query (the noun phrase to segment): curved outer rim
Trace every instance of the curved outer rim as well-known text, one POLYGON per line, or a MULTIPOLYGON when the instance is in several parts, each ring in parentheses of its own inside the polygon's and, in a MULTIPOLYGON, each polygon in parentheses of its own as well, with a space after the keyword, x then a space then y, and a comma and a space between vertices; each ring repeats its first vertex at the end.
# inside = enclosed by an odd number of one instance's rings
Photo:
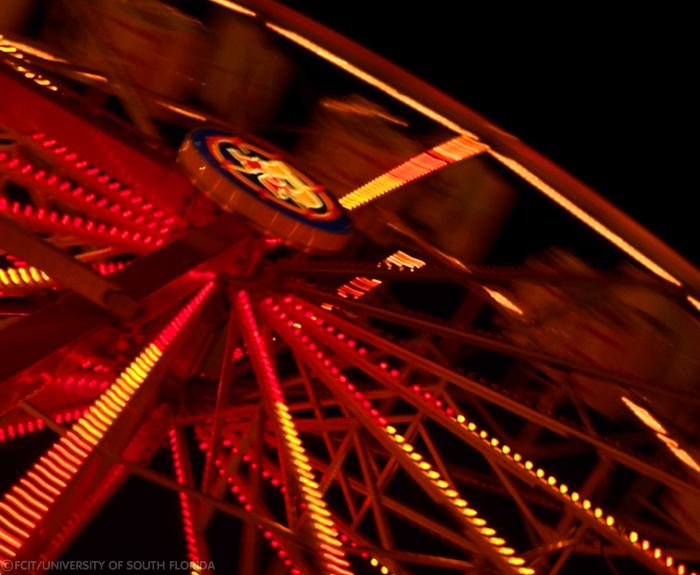
MULTIPOLYGON (((256 228, 280 238, 290 246, 300 249, 324 252, 335 252, 344 248, 350 237, 350 223, 342 208, 331 194, 326 194, 340 214, 336 217, 328 220, 311 220, 280 205, 267 201, 251 188, 231 176, 210 153, 201 140, 203 137, 219 135, 245 141, 245 139, 220 129, 207 127, 194 129, 186 137, 178 155, 178 162, 182 165, 196 187, 224 211, 245 216, 256 228)), ((261 144, 256 140, 250 140, 251 144, 261 147, 271 153, 276 153, 267 144, 261 144)), ((308 177, 293 165, 289 164, 297 172, 308 177)))
POLYGON ((323 25, 273 0, 242 0, 237 4, 252 11, 269 26, 278 26, 298 34, 329 51, 366 73, 382 79, 395 90, 430 108, 467 132, 476 134, 492 147, 495 152, 516 161, 563 196, 567 200, 616 234, 679 280, 693 295, 700 296, 700 270, 644 227, 582 182, 529 146, 456 100, 373 52, 323 25))

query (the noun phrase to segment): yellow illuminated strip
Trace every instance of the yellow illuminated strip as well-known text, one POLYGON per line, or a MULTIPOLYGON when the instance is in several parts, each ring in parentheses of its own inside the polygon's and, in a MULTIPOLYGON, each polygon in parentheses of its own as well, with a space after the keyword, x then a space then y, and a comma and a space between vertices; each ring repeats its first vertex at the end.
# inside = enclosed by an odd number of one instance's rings
POLYGON ((23 60, 24 54, 18 49, 20 45, 5 38, 0 33, 0 53, 5 53, 15 59, 6 61, 12 68, 37 84, 46 88, 52 91, 58 91, 58 87, 48 79, 39 74, 34 72, 15 60, 23 60))
POLYGON ((49 506, 60 496, 62 491, 79 471, 87 458, 109 430, 127 404, 148 376, 155 364, 154 358, 158 359, 207 295, 214 286, 210 282, 182 309, 160 333, 123 371, 115 381, 73 425, 69 431, 57 441, 19 481, 22 486, 33 493, 47 504, 42 503, 17 486, 12 487, 0 500, 0 537, 11 546, 0 547, 0 559, 15 557, 22 546, 32 535, 21 527, 31 522, 33 526, 49 512, 49 506), (12 492, 22 495, 24 501, 19 501, 12 492), (110 405, 109 410, 104 407, 105 403, 110 405), (15 533, 19 538, 8 535, 15 533))
POLYGON ((677 458, 683 463, 698 473, 700 473, 700 464, 685 450, 681 448, 677 441, 670 437, 665 427, 646 409, 626 397, 622 397, 622 401, 643 424, 655 432, 656 435, 677 458))
POLYGON ((241 5, 236 3, 229 0, 210 0, 211 2, 234 11, 238 13, 254 17, 258 14, 255 12, 241 5))
POLYGON ((400 446, 413 463, 429 480, 436 488, 442 492, 466 519, 496 550, 500 554, 504 556, 506 561, 517 568, 519 575, 531 575, 536 572, 533 568, 524 566, 526 560, 515 555, 515 551, 510 547, 506 546, 506 541, 497 535, 495 529, 489 527, 484 519, 478 516, 478 512, 470 506, 466 500, 462 498, 457 490, 450 487, 448 483, 424 458, 393 426, 389 425, 384 428, 389 437, 400 446))
MULTIPOLYGON (((559 482, 555 477, 547 474, 543 469, 538 467, 530 460, 525 460, 520 453, 513 452, 509 446, 502 443, 494 437, 490 438, 487 432, 478 428, 473 422, 468 421, 463 414, 449 416, 462 425, 462 427, 488 445, 497 453, 515 462, 529 473, 532 477, 552 490, 558 495, 567 499, 616 534, 625 538, 638 549, 657 560, 661 564, 671 568, 674 564, 674 558, 667 554, 665 555, 659 547, 652 550, 651 544, 647 539, 640 541, 638 533, 634 531, 626 532, 617 527, 614 517, 605 513, 601 508, 593 506, 589 500, 581 497, 577 492, 569 490, 567 485, 559 482)), ((686 567, 680 563, 673 571, 680 575, 684 575, 686 567)))
POLYGON ((402 186, 443 168, 451 164, 473 156, 483 151, 487 147, 465 136, 458 136, 412 158, 354 190, 341 197, 339 201, 344 208, 351 210, 366 204, 402 186))
POLYGON ((310 468, 308 458, 303 447, 288 409, 283 401, 277 400, 274 407, 293 463, 302 486, 301 493, 302 499, 306 500, 312 518, 316 536, 322 549, 326 548, 328 552, 321 554, 326 558, 325 565, 326 569, 342 574, 352 575, 347 569, 351 565, 345 560, 342 545, 338 539, 338 534, 334 527, 324 527, 320 524, 323 520, 330 522, 330 513, 327 509, 324 501, 320 497, 319 486, 311 474, 305 471, 310 468), (327 547, 324 542, 331 543, 331 548, 327 547))
POLYGON ((641 264, 658 276, 675 285, 680 286, 681 282, 668 272, 619 236, 587 213, 531 172, 521 164, 492 150, 491 154, 510 169, 573 215, 600 234, 641 264))
MULTIPOLYGON (((341 297, 358 299, 381 284, 380 280, 361 277, 356 277, 338 288, 337 292, 341 297)), ((411 270, 418 269, 425 265, 424 261, 409 255, 400 250, 388 256, 377 265, 385 264, 390 270, 393 264, 397 266, 401 269, 405 267, 411 270)))
POLYGON ((484 291, 497 303, 503 307, 519 315, 524 315, 523 310, 514 302, 504 294, 502 292, 492 289, 483 286, 484 291))

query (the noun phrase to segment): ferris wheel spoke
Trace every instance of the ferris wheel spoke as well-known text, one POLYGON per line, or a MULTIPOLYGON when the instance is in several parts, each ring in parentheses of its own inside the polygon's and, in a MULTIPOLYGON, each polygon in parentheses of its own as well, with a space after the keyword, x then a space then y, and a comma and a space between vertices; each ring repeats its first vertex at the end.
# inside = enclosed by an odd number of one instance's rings
MULTIPOLYGON (((650 394, 672 398, 700 406, 700 398, 686 390, 665 385, 661 386, 644 381, 627 374, 622 374, 559 356, 543 350, 518 345, 492 335, 458 328, 436 318, 418 314, 402 308, 392 308, 339 297, 294 281, 285 282, 295 292, 310 296, 319 301, 369 317, 386 321, 413 329, 421 333, 429 333, 465 343, 472 346, 528 361, 546 364, 555 368, 597 378, 604 383, 608 383, 650 394)), ((336 322, 348 323, 336 316, 336 322)))
POLYGON ((528 567, 521 566, 525 562, 506 546, 502 538, 496 537, 494 529, 483 527, 485 523, 460 495, 414 449, 392 426, 387 426, 383 419, 359 391, 352 393, 346 389, 347 385, 355 389, 351 383, 344 384, 337 373, 337 369, 329 359, 324 359, 324 354, 313 344, 302 344, 299 327, 292 330, 285 322, 286 314, 274 307, 270 301, 265 306, 265 314, 267 319, 295 351, 301 355, 306 363, 313 367, 315 374, 337 395, 363 426, 401 466, 413 479, 433 500, 441 502, 454 520, 461 526, 467 536, 479 550, 481 555, 500 572, 507 574, 519 573, 523 575, 535 572, 528 567))
POLYGON ((361 472, 369 493, 368 499, 370 503, 374 520, 382 547, 386 550, 390 550, 394 548, 394 539, 390 529, 381 504, 380 493, 374 466, 370 462, 371 456, 363 442, 364 439, 358 433, 354 433, 353 438, 357 455, 360 465, 361 472))
MULTIPOLYGON (((346 359, 354 356, 354 364, 372 377, 375 381, 396 389, 403 399, 420 409, 425 409, 432 419, 477 448, 488 457, 498 457, 498 462, 510 472, 531 484, 534 477, 535 484, 545 490, 595 531, 656 572, 661 573, 675 572, 673 558, 658 550, 650 551, 649 541, 639 543, 639 536, 634 532, 620 531, 612 517, 607 516, 599 509, 591 513, 592 506, 588 500, 582 500, 578 493, 569 492, 569 488, 563 485, 559 488, 556 478, 549 476, 540 468, 536 472, 532 462, 522 463, 522 456, 512 453, 510 447, 503 445, 495 438, 489 440, 486 431, 481 431, 459 413, 446 414, 437 403, 433 406, 433 398, 426 402, 421 394, 413 394, 413 399, 407 388, 403 388, 403 394, 396 379, 397 375, 389 371, 387 366, 376 367, 366 360, 367 353, 344 334, 345 327, 349 328, 347 333, 366 341, 360 328, 352 329, 341 322, 336 317, 297 299, 286 297, 282 308, 289 314, 289 322, 298 322, 306 334, 346 359), (471 441, 468 434, 460 433, 458 427, 451 425, 450 420, 458 423, 465 431, 469 431, 477 441, 471 441)), ((630 460, 608 450, 624 463, 653 477, 655 468, 634 458, 630 460)), ((662 474, 660 478, 674 484, 678 484, 689 490, 694 489, 694 485, 675 477, 662 474)), ((442 372, 436 374, 451 382, 456 380, 442 372)), ((412 365, 420 365, 417 357, 411 357, 412 365)))
MULTIPOLYGON (((433 564, 427 556, 415 555, 394 550, 390 551, 380 550, 336 513, 332 512, 334 521, 341 531, 341 539, 349 539, 351 546, 348 550, 349 553, 358 553, 367 558, 384 557, 391 575, 406 573, 405 569, 392 561, 392 556, 401 561, 405 560, 422 564, 433 564), (368 553, 357 548, 358 544, 367 546, 368 553)), ((449 542, 456 547, 473 553, 477 551, 473 544, 460 534, 448 529, 430 518, 399 502, 381 494, 380 499, 383 506, 398 517, 432 533, 439 538, 449 542)), ((362 495, 370 497, 369 489, 365 482, 348 475, 348 483, 352 489, 362 495)), ((322 473, 327 474, 329 468, 327 463, 314 455, 308 454, 311 464, 322 473)), ((276 477, 281 477, 281 471, 268 462, 262 464, 276 477)), ((466 562, 455 559, 452 565, 472 565, 466 562)), ((446 563, 451 560, 446 559, 446 563)))
POLYGON ((274 426, 278 443, 278 451, 286 481, 285 502, 290 527, 296 530, 302 528, 316 541, 316 560, 319 570, 325 573, 335 573, 339 575, 351 575, 350 564, 345 558, 345 554, 324 500, 308 462, 308 457, 295 427, 270 358, 266 340, 262 335, 255 320, 249 298, 246 292, 242 291, 236 295, 236 312, 240 322, 242 334, 251 359, 269 417, 274 426), (299 525, 299 511, 296 507, 298 501, 303 501, 314 519, 310 525, 303 526, 299 525))
MULTIPOLYGON (((409 350, 314 306, 306 302, 304 308, 311 311, 314 317, 323 318, 349 335, 376 347, 391 356, 401 359, 438 378, 444 379, 454 386, 524 418, 527 420, 565 437, 573 437, 591 445, 601 453, 613 458, 626 466, 676 489, 690 493, 700 493, 699 487, 685 479, 665 471, 624 451, 601 438, 557 419, 506 395, 504 391, 492 387, 488 387, 409 350)), ((370 364, 365 358, 346 346, 343 342, 312 325, 306 326, 332 349, 351 361, 377 380, 394 389, 405 399, 419 409, 431 409, 431 415, 448 428, 457 431, 456 427, 452 426, 441 411, 435 409, 428 403, 423 401, 407 388, 403 387, 382 370, 370 364)), ((298 316, 297 320, 309 324, 308 319, 294 311, 298 316)), ((461 435, 469 442, 468 433, 461 435)), ((478 448, 478 443, 471 442, 478 448)))
MULTIPOLYGON (((303 385, 312 407, 315 418, 320 422, 324 421, 322 407, 317 398, 312 384, 302 361, 295 355, 295 360, 296 366, 302 378, 303 385)), ((339 477, 339 483, 350 515, 354 518, 357 513, 357 507, 345 477, 342 473, 339 477)), ((336 450, 328 432, 324 427, 321 433, 327 451, 332 460, 336 458, 336 450)), ((345 458, 345 453, 343 456, 338 458, 340 467, 345 458)), ((295 408, 291 406, 292 410, 295 408)))
POLYGON ((202 478, 202 490, 207 493, 212 480, 213 462, 217 456, 218 443, 217 439, 220 435, 222 424, 222 411, 226 406, 231 385, 235 351, 238 347, 240 336, 240 331, 238 327, 238 322, 234 314, 230 310, 226 330, 225 341, 217 389, 216 402, 212 417, 211 429, 202 478))
MULTIPOLYGON (((199 502, 194 500, 190 495, 184 492, 180 492, 179 497, 185 544, 189 560, 196 565, 203 563, 208 565, 210 557, 204 533, 199 529, 194 520, 199 502)), ((186 441, 182 429, 177 426, 172 426, 168 433, 176 479, 179 484, 195 488, 189 453, 186 447, 186 441)), ((197 568, 192 570, 196 573, 206 574, 210 570, 197 568)))
MULTIPOLYGON (((5 526, 3 531, 5 542, 10 544, 9 554, 4 550, 5 558, 30 558, 41 553, 54 557, 65 548, 74 532, 68 529, 59 538, 50 533, 53 526, 66 524, 74 509, 81 510, 73 522, 73 526, 83 525, 90 516, 90 508, 100 502, 104 491, 110 487, 123 472, 118 466, 105 466, 96 455, 103 448, 119 453, 143 447, 130 448, 129 441, 138 428, 141 417, 154 400, 158 382, 165 374, 165 368, 174 357, 174 353, 192 326, 192 319, 199 315, 213 288, 213 284, 207 284, 180 310, 92 404, 89 410, 74 423, 69 431, 59 427, 63 434, 51 447, 2 498, 2 520, 5 526), (30 495, 25 497, 26 504, 19 503, 11 492, 26 494, 29 489, 42 503, 30 495), (85 501, 85 493, 91 493, 93 498, 85 501)), ((48 426, 56 428, 54 422, 47 416, 40 414, 48 426)), ((162 423, 162 418, 154 418, 155 423, 162 423)))
MULTIPOLYGON (((214 257, 229 249, 249 233, 238 226, 236 221, 225 217, 195 231, 134 262, 109 277, 144 308, 144 314, 138 319, 146 321, 167 310, 202 284, 201 274, 187 274, 197 267, 204 276, 208 274, 207 263, 214 257)), ((5 381, 93 331, 110 324, 112 316, 76 294, 70 294, 59 300, 43 307, 36 313, 18 320, 0 332, 0 345, 6 354, 6 360, 0 364, 0 381, 5 381), (44 334, 38 340, 35 336, 38 332, 44 334)), ((18 391, 21 397, 33 391, 34 387, 18 391)), ((0 405, 0 411, 12 406, 0 405)))
MULTIPOLYGON (((280 559, 280 563, 294 573, 303 574, 312 574, 312 570, 300 552, 297 544, 283 533, 273 533, 249 522, 245 525, 251 530, 257 527, 257 531, 262 531, 264 537, 273 548, 277 548, 277 554, 280 559)), ((223 475, 232 492, 242 504, 265 519, 273 520, 273 516, 262 500, 257 498, 250 487, 239 474, 224 474, 223 475)), ((256 560, 244 552, 241 556, 239 563, 239 572, 243 574, 245 569, 250 569, 256 565, 256 560)), ((253 551, 253 545, 250 545, 252 537, 250 533, 243 535, 242 543, 248 543, 251 551, 253 551)), ((261 460, 253 458, 253 461, 259 462, 261 460)))

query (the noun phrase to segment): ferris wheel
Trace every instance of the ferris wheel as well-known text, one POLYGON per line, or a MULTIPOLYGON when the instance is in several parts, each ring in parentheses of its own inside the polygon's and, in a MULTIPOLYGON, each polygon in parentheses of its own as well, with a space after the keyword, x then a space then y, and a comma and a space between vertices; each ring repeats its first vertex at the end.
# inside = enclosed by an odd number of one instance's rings
POLYGON ((626 215, 530 148, 443 94, 363 48, 283 6, 264 0, 212 0, 202 23, 159 2, 82 5, 59 27, 50 8, 38 37, 0 35, 0 454, 0 573, 42 573, 76 569, 212 573, 271 574, 507 574, 647 573, 690 575, 700 566, 698 423, 700 273, 626 215), (155 521, 174 533, 169 561, 137 561, 119 541, 126 524, 120 520, 110 532, 121 554, 78 565, 85 539, 115 499, 125 502, 132 523, 155 521), (178 515, 154 519, 162 502, 123 495, 129 477, 156 486, 178 515))

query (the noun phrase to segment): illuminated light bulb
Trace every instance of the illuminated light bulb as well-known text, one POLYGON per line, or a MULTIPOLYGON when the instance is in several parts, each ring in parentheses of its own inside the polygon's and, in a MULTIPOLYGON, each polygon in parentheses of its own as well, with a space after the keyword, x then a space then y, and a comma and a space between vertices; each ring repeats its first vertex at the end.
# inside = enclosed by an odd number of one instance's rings
POLYGON ((483 430, 479 432, 479 436, 483 439, 487 439, 488 437, 488 433, 484 430, 483 430))
POLYGON ((574 491, 574 492, 571 493, 571 497, 572 501, 577 502, 579 501, 580 497, 579 493, 574 491))
POLYGON ((459 423, 463 423, 467 420, 466 419, 463 415, 459 414, 456 418, 459 423))
POLYGON ((395 434, 393 438, 396 443, 402 443, 406 440, 405 439, 403 436, 396 434, 395 434))
POLYGON ((537 477, 539 478, 543 478, 545 474, 544 470, 540 468, 538 468, 536 472, 537 477))
POLYGON ((613 517, 609 515, 608 515, 605 520, 606 525, 611 527, 612 526, 613 526, 615 521, 613 517))
POLYGON ((496 533, 495 529, 494 529, 490 527, 483 527, 480 531, 482 535, 489 536, 494 536, 496 533))
POLYGON ((402 446, 402 447, 405 452, 409 453, 413 451, 414 450, 413 446, 407 443, 402 446))
POLYGON ((598 508, 595 508, 594 512, 594 516, 597 518, 601 518, 603 514, 603 513, 602 509, 598 508))
POLYGON ((415 461, 420 461, 422 460, 422 456, 418 453, 416 452, 412 452, 409 457, 415 461))
POLYGON ((653 557, 658 560, 659 559, 660 559, 662 554, 661 549, 657 548, 655 548, 653 552, 653 557))
POLYGON ((379 565, 379 561, 375 558, 373 558, 370 560, 370 564, 375 567, 379 565))
POLYGON ((533 575, 536 573, 534 569, 529 567, 520 567, 517 572, 521 575, 533 575))
POLYGON ((477 516, 478 515, 477 511, 472 509, 468 507, 465 507, 461 509, 462 514, 468 517, 473 518, 477 516))
POLYGON ((519 463, 522 459, 522 455, 520 453, 516 453, 513 455, 513 459, 514 461, 519 463))
POLYGON ((453 504, 457 507, 462 508, 466 508, 468 504, 467 503, 464 499, 458 498, 456 499, 454 499, 453 504))
POLYGON ((486 525, 486 521, 482 518, 478 517, 472 517, 471 519, 470 517, 470 522, 474 525, 478 527, 481 527, 486 525))
POLYGON ((534 466, 533 462, 528 460, 529 461, 526 461, 524 465, 527 470, 532 470, 534 466))
POLYGON ((470 422, 469 422, 467 426, 470 431, 474 431, 478 428, 477 427, 474 423, 470 422))
POLYGON ((447 497, 454 498, 458 496, 458 492, 456 490, 452 489, 446 489, 444 492, 447 497))
POLYGON ((388 434, 393 435, 397 433, 397 431, 393 426, 389 425, 385 428, 388 434))
POLYGON ((511 448, 507 445, 503 445, 502 448, 502 452, 507 455, 511 452, 511 448))
POLYGON ((556 478, 553 476, 549 476, 547 480, 547 482, 550 486, 554 486, 556 483, 556 478))
POLYGON ((643 550, 647 551, 650 547, 650 543, 648 540, 644 540, 641 545, 643 550))
POLYGON ((502 546, 505 544, 505 540, 503 538, 497 537, 490 537, 489 540, 493 545, 498 546, 502 546))
POLYGON ((565 484, 561 484, 559 488, 560 492, 560 493, 565 494, 568 492, 568 486, 565 484))
POLYGON ((673 557, 669 556, 668 555, 665 562, 667 567, 672 567, 674 563, 674 561, 673 557))
POLYGON ((585 499, 582 504, 582 505, 584 509, 588 510, 590 509, 592 504, 591 503, 589 500, 585 499))
POLYGON ((631 531, 628 536, 631 543, 637 543, 639 538, 639 536, 637 532, 635 531, 631 531))
MULTIPOLYGON (((507 560, 508 563, 516 566, 523 565, 524 565, 525 561, 523 558, 517 557, 509 557, 507 560)), ((509 548, 503 547, 499 549, 500 554, 508 555, 508 553, 503 552, 507 550, 513 552, 515 551, 509 548)))
POLYGON ((420 468, 426 471, 431 469, 432 467, 429 462, 424 461, 422 461, 418 464, 420 468))
POLYGON ((499 443, 498 439, 494 438, 491 439, 491 444, 493 447, 497 447, 499 444, 499 443))
POLYGON ((380 569, 380 571, 382 574, 383 575, 387 575, 389 574, 389 570, 386 566, 382 566, 380 569))
POLYGON ((437 481, 436 480, 436 484, 439 488, 446 489, 449 487, 449 483, 446 481, 442 479, 441 479, 437 481))
POLYGON ((439 478, 440 478, 440 474, 436 471, 432 470, 430 471, 429 471, 425 474, 430 478, 435 480, 439 478))

